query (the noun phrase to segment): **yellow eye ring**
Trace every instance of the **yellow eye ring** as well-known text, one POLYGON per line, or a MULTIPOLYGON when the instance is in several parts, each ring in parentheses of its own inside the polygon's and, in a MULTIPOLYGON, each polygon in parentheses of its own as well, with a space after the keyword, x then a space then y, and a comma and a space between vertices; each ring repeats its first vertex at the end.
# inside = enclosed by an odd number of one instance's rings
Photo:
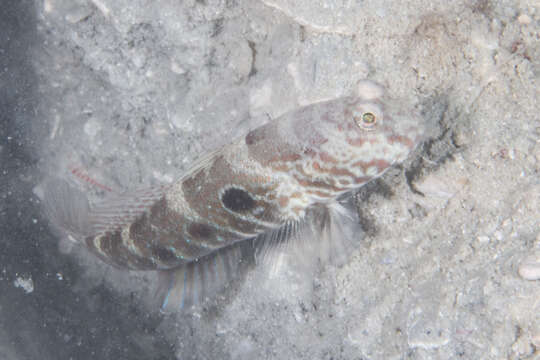
POLYGON ((360 116, 355 116, 354 119, 357 125, 358 126, 365 129, 369 129, 373 127, 375 125, 377 121, 377 117, 371 112, 365 112, 360 116))
POLYGON ((362 123, 370 125, 375 124, 376 120, 376 118, 374 114, 370 112, 367 112, 362 115, 362 123))

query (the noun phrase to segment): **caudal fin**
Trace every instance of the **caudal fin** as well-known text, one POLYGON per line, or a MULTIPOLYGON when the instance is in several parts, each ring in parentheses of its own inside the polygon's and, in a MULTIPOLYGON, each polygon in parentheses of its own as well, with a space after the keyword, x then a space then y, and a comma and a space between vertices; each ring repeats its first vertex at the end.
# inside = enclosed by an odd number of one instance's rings
POLYGON ((64 180, 57 178, 49 178, 42 184, 43 194, 42 203, 44 212, 56 230, 65 236, 71 236, 76 239, 80 239, 88 235, 91 231, 90 218, 90 207, 89 202, 85 194, 64 180))

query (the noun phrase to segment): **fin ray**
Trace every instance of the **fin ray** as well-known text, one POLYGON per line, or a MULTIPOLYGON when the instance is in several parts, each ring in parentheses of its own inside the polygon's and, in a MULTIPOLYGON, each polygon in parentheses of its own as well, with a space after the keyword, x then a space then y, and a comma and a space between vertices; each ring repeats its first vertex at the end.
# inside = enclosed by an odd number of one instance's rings
POLYGON ((89 221, 90 207, 89 200, 82 191, 80 191, 66 181, 56 177, 52 177, 45 180, 42 185, 43 193, 42 203, 44 211, 54 227, 63 235, 71 236, 78 240, 80 240, 91 233, 91 225, 89 221))
POLYGON ((116 229, 132 222, 138 217, 151 208, 166 192, 168 185, 164 185, 151 188, 143 189, 109 197, 98 203, 92 209, 91 214, 91 220, 93 231, 95 234, 116 229))
POLYGON ((325 221, 320 226, 320 239, 321 245, 320 258, 323 263, 328 263, 337 266, 342 266, 349 258, 354 249, 358 249, 358 244, 364 237, 364 232, 361 226, 357 211, 353 203, 353 198, 350 197, 343 200, 331 202, 323 209, 325 221))
POLYGON ((344 200, 331 202, 327 204, 315 206, 308 210, 304 219, 288 221, 281 227, 260 236, 255 239, 256 252, 255 257, 258 262, 262 262, 267 265, 278 261, 279 254, 288 254, 298 265, 306 267, 314 266, 316 261, 320 261, 323 265, 328 263, 337 266, 343 265, 348 259, 352 251, 356 248, 358 243, 363 237, 363 232, 357 212, 352 203, 352 197, 344 200))
POLYGON ((253 254, 250 240, 239 242, 194 261, 171 270, 159 271, 160 281, 158 288, 158 297, 160 298, 162 310, 166 312, 186 309, 194 305, 200 304, 225 290, 229 284, 241 274, 243 269, 249 264, 253 254))

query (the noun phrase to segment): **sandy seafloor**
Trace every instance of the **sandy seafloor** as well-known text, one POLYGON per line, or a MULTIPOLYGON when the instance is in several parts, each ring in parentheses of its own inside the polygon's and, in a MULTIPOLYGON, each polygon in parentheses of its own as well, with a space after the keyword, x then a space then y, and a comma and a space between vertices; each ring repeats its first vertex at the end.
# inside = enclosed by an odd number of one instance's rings
MULTIPOLYGON (((540 282, 533 279, 540 276, 540 112, 538 83, 540 74, 540 3, 536 1, 223 0, 59 0, 23 1, 0 3, 1 172, 0 181, 0 359, 457 359, 540 359, 540 282), (257 267, 214 303, 184 313, 160 314, 152 300, 152 276, 116 270, 95 259, 84 249, 57 238, 39 210, 39 183, 52 173, 69 179, 71 169, 79 169, 117 192, 171 182, 182 174, 195 159, 279 115, 303 105, 352 93, 358 80, 365 77, 382 83, 391 95, 419 108, 428 128, 425 142, 407 161, 355 194, 365 233, 361 244, 343 267, 324 266, 314 275, 293 273, 286 265, 271 275, 264 266, 257 267)), ((89 191, 95 201, 101 194, 89 191)))

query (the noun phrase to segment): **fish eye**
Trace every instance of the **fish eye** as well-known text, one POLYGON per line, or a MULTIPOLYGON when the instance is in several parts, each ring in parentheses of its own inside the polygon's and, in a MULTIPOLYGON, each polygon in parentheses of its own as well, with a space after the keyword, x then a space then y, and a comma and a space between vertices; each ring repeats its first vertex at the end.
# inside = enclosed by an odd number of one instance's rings
POLYGON ((363 124, 367 125, 371 125, 375 123, 376 122, 376 118, 374 114, 370 112, 367 112, 362 115, 362 120, 363 124))
POLYGON ((354 120, 357 125, 361 128, 368 130, 373 128, 377 122, 377 117, 371 112, 365 112, 361 114, 354 116, 354 120))
POLYGON ((375 128, 376 124, 382 120, 382 113, 377 105, 371 104, 363 104, 360 108, 353 112, 353 119, 356 125, 360 128, 364 130, 371 130, 375 128))

